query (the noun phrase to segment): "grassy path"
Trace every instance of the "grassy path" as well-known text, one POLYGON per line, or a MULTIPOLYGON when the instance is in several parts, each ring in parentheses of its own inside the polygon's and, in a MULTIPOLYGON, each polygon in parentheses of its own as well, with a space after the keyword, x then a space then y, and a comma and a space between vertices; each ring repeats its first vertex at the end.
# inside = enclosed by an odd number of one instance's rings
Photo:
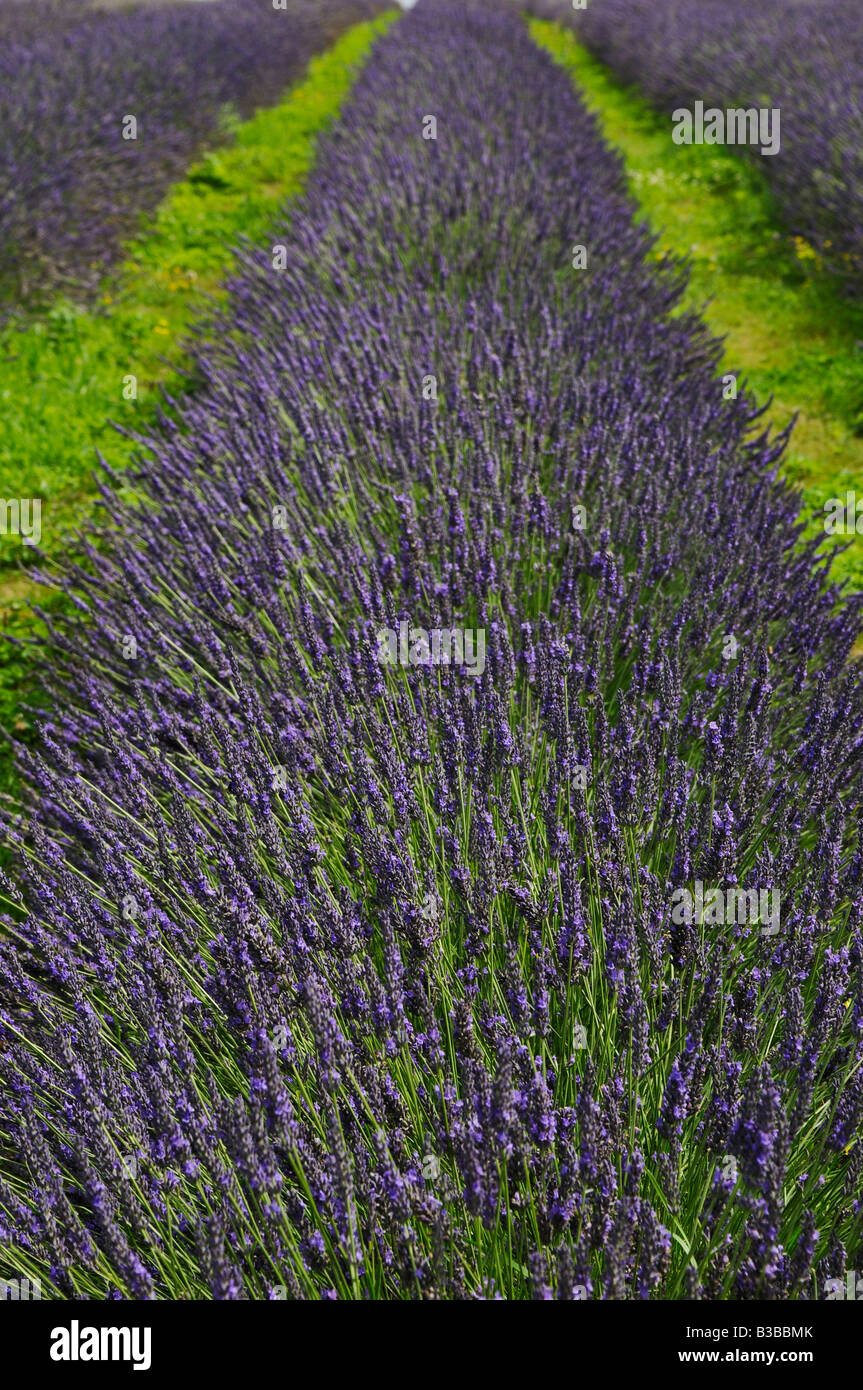
MULTIPOLYGON (((808 508, 822 517, 825 501, 855 488, 863 498, 863 308, 842 298, 828 276, 821 273, 816 253, 805 243, 784 233, 759 167, 721 146, 673 145, 670 119, 652 109, 636 91, 623 88, 568 30, 548 21, 531 21, 531 33, 571 74, 608 138, 623 154, 630 186, 644 216, 659 237, 657 257, 667 251, 690 259, 692 272, 685 308, 698 308, 715 334, 726 339, 725 371, 738 372, 763 402, 773 395, 770 417, 779 428, 798 417, 785 465, 785 473, 802 491, 808 508)), ((863 589, 863 536, 857 536, 837 564, 837 575, 863 589)))
MULTIPOLYGON (((175 397, 191 386, 183 339, 231 271, 233 247, 242 235, 252 240, 266 237, 284 200, 298 192, 314 159, 316 138, 336 117, 373 42, 393 22, 398 10, 350 29, 328 52, 313 59, 306 76, 278 106, 261 111, 246 122, 232 121, 232 143, 204 157, 164 200, 151 224, 130 247, 125 265, 110 279, 96 308, 84 308, 68 300, 58 302, 45 319, 10 325, 0 333, 0 499, 41 499, 41 544, 48 558, 63 553, 65 533, 93 512, 96 491, 93 480, 97 449, 113 467, 124 468, 135 448, 113 425, 142 430, 154 417, 165 390, 175 397)), ((45 605, 46 593, 28 578, 27 568, 34 555, 17 534, 0 534, 0 631, 25 638, 34 631, 29 601, 45 605)), ((0 642, 0 727, 26 733, 29 724, 20 706, 27 696, 27 656, 0 642)), ((10 754, 0 741, 0 792, 14 786, 10 754)))

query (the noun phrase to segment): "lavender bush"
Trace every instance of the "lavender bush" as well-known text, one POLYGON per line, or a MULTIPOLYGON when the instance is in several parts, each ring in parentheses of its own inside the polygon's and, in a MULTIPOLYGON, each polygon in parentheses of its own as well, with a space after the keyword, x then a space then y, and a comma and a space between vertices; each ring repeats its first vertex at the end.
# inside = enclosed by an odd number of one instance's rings
POLYGON ((25 759, 33 804, 5 824, 18 859, 0 942, 0 1245, 12 1269, 42 1275, 44 1296, 167 1298, 815 1298, 861 1256, 863 993, 860 673, 847 662, 861 611, 829 582, 829 559, 801 540, 800 499, 776 477, 784 440, 755 434, 752 400, 722 398, 717 347, 697 318, 672 316, 684 278, 635 222, 622 171, 561 70, 532 45, 517 15, 480 3, 424 0, 379 43, 299 203, 267 247, 245 246, 225 318, 197 342, 203 393, 142 445, 135 502, 104 486, 109 521, 62 582, 77 615, 53 623, 45 661, 56 710, 44 719, 41 755, 25 759), (699 883, 782 894, 778 930, 687 919, 672 904, 699 883), (484 633, 484 665, 432 664, 419 630, 484 633), (408 664, 383 662, 386 640, 410 624, 408 664))
POLYGON ((135 6, 115 12, 94 11, 79 0, 58 7, 52 0, 28 0, 27 6, 0 2, 0 294, 38 298, 65 281, 92 287, 118 252, 123 238, 135 230, 141 213, 151 211, 203 144, 212 145, 224 134, 221 122, 227 104, 244 114, 275 99, 300 73, 314 52, 326 46, 346 24, 371 16, 380 6, 372 0, 325 0, 315 6, 291 0, 286 10, 274 10, 270 0, 223 0, 205 5, 135 6), (137 119, 136 139, 123 121, 128 115, 137 119))
POLYGON ((707 107, 778 107, 781 113, 781 150, 767 159, 747 147, 765 173, 789 230, 806 239, 854 292, 860 293, 863 268, 863 12, 855 0, 762 0, 758 6, 739 0, 590 0, 586 10, 574 12, 568 0, 529 0, 530 12, 572 24, 588 47, 624 81, 638 86, 655 105, 670 112, 702 99, 707 107))

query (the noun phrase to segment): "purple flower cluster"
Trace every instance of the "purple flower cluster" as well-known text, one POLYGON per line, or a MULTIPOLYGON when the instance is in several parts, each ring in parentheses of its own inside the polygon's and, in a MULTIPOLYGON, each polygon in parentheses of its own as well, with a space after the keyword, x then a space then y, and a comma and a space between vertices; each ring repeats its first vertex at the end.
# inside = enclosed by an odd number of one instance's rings
POLYGON ((144 212, 150 212, 200 148, 223 139, 222 116, 227 103, 244 113, 278 98, 315 52, 327 45, 345 25, 371 16, 381 6, 370 0, 324 0, 315 6, 292 0, 286 10, 274 10, 270 0, 223 0, 203 5, 135 6, 115 12, 94 10, 80 0, 28 0, 27 6, 0 7, 0 293, 41 297, 59 284, 94 285, 144 212), (124 137, 124 117, 137 119, 137 139, 124 137))
POLYGON ((622 171, 562 71, 532 44, 518 15, 479 1, 423 0, 379 42, 299 201, 265 247, 243 247, 227 310, 197 341, 200 390, 142 446, 136 475, 105 483, 106 525, 63 580, 72 616, 50 617, 45 680, 54 697, 38 756, 22 752, 32 805, 5 825, 17 858, 0 939, 0 1255, 42 1274, 44 1296, 170 1298, 816 1297, 862 1250, 863 850, 860 833, 863 685, 849 660, 863 601, 841 595, 776 470, 785 441, 757 431, 751 399, 723 400, 716 345, 697 318, 675 314, 684 278, 635 222, 622 171), (780 933, 672 921, 673 889, 696 881, 783 890, 780 933), (381 665, 375 637, 405 619, 424 628, 484 630, 486 666, 381 665))
POLYGON ((574 12, 568 0, 532 0, 528 7, 535 14, 576 25, 580 37, 623 81, 637 85, 661 109, 691 108, 697 99, 709 107, 777 107, 781 113, 781 149, 777 155, 759 160, 790 230, 815 246, 825 261, 859 293, 863 276, 863 12, 856 0, 763 0, 754 6, 747 0, 590 0, 585 10, 574 12))

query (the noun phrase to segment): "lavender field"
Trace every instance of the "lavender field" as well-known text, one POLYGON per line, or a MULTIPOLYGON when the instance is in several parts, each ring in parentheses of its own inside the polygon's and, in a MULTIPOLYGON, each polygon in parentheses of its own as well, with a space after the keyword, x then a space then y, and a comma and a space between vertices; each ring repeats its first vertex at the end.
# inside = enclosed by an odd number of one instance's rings
POLYGON ((273 99, 341 28, 380 9, 372 0, 342 0, 313 8, 299 0, 287 0, 278 12, 268 0, 221 0, 208 4, 139 5, 105 15, 85 0, 6 0, 0 10, 0 301, 30 297, 69 283, 97 285, 105 267, 118 257, 122 242, 205 144, 214 144, 227 105, 242 114, 273 99))
MULTIPOLYGON (((62 594, 40 643, 40 738, 16 744, 23 792, 0 805, 9 861, 0 884, 0 1274, 38 1281, 43 1300, 817 1302, 838 1298, 863 1257, 863 733, 863 681, 851 654, 863 627, 862 598, 831 578, 832 543, 806 537, 802 501, 781 473, 788 435, 771 429, 751 392, 723 390, 721 347, 695 313, 678 311, 687 275, 638 219, 621 164, 565 71, 534 43, 516 6, 493 0, 422 0, 377 39, 334 126, 322 134, 308 183, 263 241, 241 241, 227 297, 194 334, 194 388, 138 435, 135 470, 104 475, 100 521, 43 579, 62 594)), ((0 119, 0 208, 10 285, 23 266, 15 246, 52 244, 69 267, 112 245, 113 205, 144 209, 202 136, 168 109, 183 90, 136 32, 214 22, 156 10, 115 33, 142 53, 166 133, 154 163, 101 158, 96 117, 65 85, 73 65, 59 42, 54 93, 80 113, 80 170, 45 150, 46 187, 16 201, 26 126, 0 119)), ((210 33, 216 51, 229 25, 236 69, 195 64, 202 120, 223 99, 256 101, 320 43, 298 5, 283 49, 271 46, 244 3, 225 2, 210 33)), ((103 95, 117 77, 111 29, 95 53, 106 73, 80 80, 103 95)))
POLYGON ((586 44, 624 81, 638 86, 658 107, 672 111, 700 99, 706 107, 778 109, 782 113, 780 142, 785 141, 785 158, 767 158, 764 167, 788 226, 817 249, 852 294, 859 295, 863 284, 863 11, 856 0, 759 0, 757 7, 744 0, 594 0, 575 6, 567 0, 529 0, 530 11, 574 25, 586 44))

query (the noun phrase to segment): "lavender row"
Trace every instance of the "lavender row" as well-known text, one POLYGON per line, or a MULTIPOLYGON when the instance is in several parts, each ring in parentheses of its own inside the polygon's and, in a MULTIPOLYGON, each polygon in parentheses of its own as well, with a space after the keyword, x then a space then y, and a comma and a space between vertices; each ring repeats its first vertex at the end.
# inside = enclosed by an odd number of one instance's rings
POLYGON ((39 757, 25 761, 34 804, 7 832, 20 861, 0 949, 0 1249, 60 1296, 267 1298, 820 1298, 861 1256, 863 1002, 860 677, 848 663, 861 612, 830 584, 827 561, 801 539, 800 500, 775 476, 784 441, 754 434, 752 400, 722 391, 716 345, 696 318, 675 316, 683 279, 635 222, 622 171, 561 71, 531 44, 518 16, 481 3, 424 0, 378 44, 298 204, 267 247, 243 247, 226 317, 197 349, 204 390, 142 447, 134 505, 105 485, 110 525, 64 582, 78 618, 52 621, 46 679, 56 698, 39 757), (769 908, 763 921, 724 911, 737 892, 769 908))
POLYGON ((224 138, 221 119, 228 103, 244 114, 279 97, 316 51, 326 46, 345 25, 370 16, 378 7, 370 0, 326 0, 313 9, 297 0, 276 11, 270 0, 226 0, 200 5, 138 6, 107 14, 77 0, 60 7, 48 0, 8 6, 0 11, 0 293, 33 298, 64 284, 93 286, 118 254, 123 239, 136 230, 141 214, 152 211, 171 182, 178 179, 197 151, 224 138))
POLYGON ((695 121, 694 103, 701 100, 706 110, 753 109, 765 126, 772 125, 769 156, 763 157, 761 135, 743 146, 764 171, 789 229, 813 245, 827 264, 859 294, 863 270, 863 13, 855 0, 763 0, 757 7, 740 0, 594 0, 576 12, 568 0, 535 0, 528 8, 539 15, 572 23, 587 46, 625 82, 637 85, 654 104, 667 111, 690 110, 695 121))

